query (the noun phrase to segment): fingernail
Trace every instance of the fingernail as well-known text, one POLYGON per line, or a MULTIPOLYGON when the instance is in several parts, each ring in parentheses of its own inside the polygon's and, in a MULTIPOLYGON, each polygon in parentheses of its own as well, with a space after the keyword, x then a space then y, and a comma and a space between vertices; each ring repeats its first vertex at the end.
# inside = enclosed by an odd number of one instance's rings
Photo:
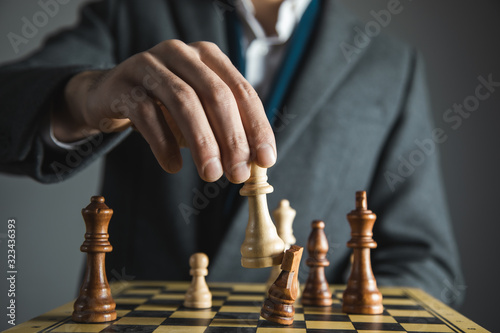
POLYGON ((231 181, 236 183, 240 183, 246 180, 250 177, 250 170, 247 162, 240 162, 233 166, 230 171, 231 175, 231 181))
POLYGON ((218 157, 213 157, 207 162, 203 168, 203 174, 206 180, 213 181, 217 180, 218 179, 222 176, 223 171, 222 166, 220 161, 218 157))
POLYGON ((269 167, 275 164, 276 160, 276 155, 274 149, 268 144, 263 144, 258 148, 257 153, 258 160, 262 165, 264 167, 269 167))

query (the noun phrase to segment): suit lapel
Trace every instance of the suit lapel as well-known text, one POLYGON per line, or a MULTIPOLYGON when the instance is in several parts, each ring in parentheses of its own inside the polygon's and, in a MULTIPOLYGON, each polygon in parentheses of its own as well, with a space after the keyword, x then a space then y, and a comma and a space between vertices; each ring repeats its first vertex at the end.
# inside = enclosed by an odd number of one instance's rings
POLYGON ((305 58, 299 67, 278 116, 275 130, 278 152, 278 160, 276 166, 269 170, 270 175, 279 169, 280 155, 288 154, 296 141, 311 121, 332 95, 354 67, 362 56, 363 48, 356 58, 349 62, 345 57, 340 46, 343 43, 350 43, 354 37, 353 25, 358 23, 355 17, 334 1, 323 1, 323 13, 317 28, 313 34, 314 38, 309 45, 305 58))

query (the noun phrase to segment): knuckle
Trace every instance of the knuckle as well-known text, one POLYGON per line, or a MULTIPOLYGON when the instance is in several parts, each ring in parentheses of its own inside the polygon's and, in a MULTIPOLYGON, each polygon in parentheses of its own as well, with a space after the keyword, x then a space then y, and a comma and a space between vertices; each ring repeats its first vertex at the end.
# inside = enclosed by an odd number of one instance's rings
POLYGON ((182 41, 177 39, 170 39, 161 42, 155 46, 151 49, 146 52, 156 55, 157 59, 165 59, 165 55, 181 55, 185 54, 189 49, 186 44, 182 41))
POLYGON ((143 51, 145 52, 141 52, 135 55, 130 58, 135 66, 142 66, 146 64, 150 64, 154 62, 154 55, 148 51, 143 51))
POLYGON ((245 80, 244 82, 240 82, 234 86, 234 94, 237 99, 241 101, 244 101, 250 104, 250 105, 256 103, 260 103, 260 100, 258 95, 254 88, 247 82, 245 80))
POLYGON ((201 53, 206 52, 212 53, 213 52, 220 52, 220 49, 215 43, 206 41, 198 41, 200 42, 196 42, 189 44, 189 45, 199 50, 201 53))
POLYGON ((159 44, 161 48, 174 49, 181 49, 185 48, 186 44, 182 41, 178 39, 170 39, 164 41, 159 44))
POLYGON ((204 155, 214 155, 217 151, 217 144, 214 138, 209 136, 199 136, 194 139, 194 144, 198 147, 199 151, 204 153, 204 155))
POLYGON ((245 158, 249 153, 249 148, 247 139, 244 135, 236 133, 225 138, 225 145, 227 149, 232 155, 236 157, 237 156, 239 161, 240 160, 243 154, 245 158))
POLYGON ((173 97, 174 102, 178 105, 183 104, 191 104, 194 100, 198 98, 193 88, 186 84, 181 82, 172 82, 169 86, 171 92, 173 97))
MULTIPOLYGON (((158 145, 163 148, 168 149, 170 145, 169 138, 165 135, 161 135, 158 139, 158 145)), ((163 155, 166 156, 166 154, 163 155)))
POLYGON ((203 93, 203 98, 209 103, 215 105, 226 105, 234 98, 231 91, 227 85, 221 81, 222 82, 215 81, 210 84, 210 89, 206 89, 203 93))
POLYGON ((250 122, 249 126, 253 133, 257 141, 267 141, 274 136, 272 131, 272 127, 265 117, 265 121, 259 121, 255 119, 251 119, 250 122))
POLYGON ((252 149, 258 148, 261 144, 266 143, 270 144, 273 146, 275 145, 275 141, 273 131, 266 117, 266 121, 251 120, 247 123, 249 136, 249 143, 252 147, 252 149))
POLYGON ((148 119, 150 116, 151 118, 152 111, 151 113, 152 105, 149 103, 138 103, 136 107, 135 108, 135 112, 136 116, 141 118, 142 119, 148 119))

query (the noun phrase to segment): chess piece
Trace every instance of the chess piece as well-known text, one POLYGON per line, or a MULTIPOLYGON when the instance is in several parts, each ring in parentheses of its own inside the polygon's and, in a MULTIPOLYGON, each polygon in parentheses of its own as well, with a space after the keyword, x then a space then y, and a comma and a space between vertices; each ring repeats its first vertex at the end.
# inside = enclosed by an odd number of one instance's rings
POLYGON ((261 316, 267 320, 284 325, 290 325, 293 323, 295 310, 294 303, 298 294, 298 272, 300 265, 300 261, 302 256, 303 248, 293 244, 285 253, 283 258, 283 262, 281 266, 282 271, 268 292, 268 296, 263 305, 261 311, 261 316))
POLYGON ((289 201, 285 199, 280 201, 279 205, 273 212, 273 216, 279 237, 284 241, 285 245, 285 249, 287 249, 297 241, 293 234, 292 224, 296 215, 296 210, 291 207, 289 201))
POLYGON ((325 225, 324 221, 316 220, 312 222, 312 230, 308 238, 307 247, 309 255, 308 259, 306 261, 307 266, 309 266, 309 273, 302 296, 302 304, 312 306, 330 306, 333 300, 325 274, 325 267, 329 266, 330 262, 325 258, 329 248, 327 237, 324 232, 325 225))
POLYGON ((275 265, 279 265, 283 260, 284 243, 278 235, 275 227, 271 219, 268 208, 266 194, 273 192, 273 187, 267 183, 266 169, 252 163, 251 168, 251 175, 240 191, 240 195, 248 197, 249 205, 249 218, 244 241, 241 247, 241 263, 243 267, 250 268, 256 268, 269 267, 275 265))
MULTIPOLYGON (((276 226, 278 235, 283 241, 285 244, 285 249, 287 249, 297 241, 293 234, 292 224, 294 219, 296 215, 296 211, 290 206, 290 202, 284 198, 280 202, 278 207, 272 213, 275 226, 276 226)), ((271 267, 270 275, 266 283, 266 290, 270 290, 269 289, 279 275, 281 271, 279 264, 271 267)), ((300 295, 300 286, 298 289, 300 295)))
POLYGON ((353 260, 349 280, 343 295, 343 302, 342 311, 346 313, 361 314, 379 314, 383 313, 382 296, 377 288, 376 281, 371 268, 370 249, 376 248, 377 244, 372 238, 372 231, 376 216, 372 211, 367 209, 367 200, 365 191, 358 191, 356 194, 356 209, 350 212, 347 216, 351 229, 351 239, 346 245, 353 249, 353 260))
POLYGON ((205 277, 208 273, 207 269, 209 262, 208 256, 203 253, 195 253, 190 258, 189 263, 191 268, 190 275, 193 276, 191 284, 185 295, 184 306, 190 308, 204 309, 205 308, 211 308, 212 304, 212 297, 205 279, 205 277))
POLYGON ((112 252, 112 247, 108 239, 109 236, 107 232, 109 223, 113 212, 105 203, 104 197, 100 196, 93 196, 90 203, 86 208, 82 209, 82 214, 85 222, 86 228, 85 240, 80 248, 82 252, 87 252, 87 258, 86 271, 79 295, 74 304, 74 311, 72 315, 72 320, 76 322, 89 323, 108 322, 116 319, 117 315, 115 309, 116 305, 111 295, 111 291, 106 277, 105 266, 105 252, 112 252))

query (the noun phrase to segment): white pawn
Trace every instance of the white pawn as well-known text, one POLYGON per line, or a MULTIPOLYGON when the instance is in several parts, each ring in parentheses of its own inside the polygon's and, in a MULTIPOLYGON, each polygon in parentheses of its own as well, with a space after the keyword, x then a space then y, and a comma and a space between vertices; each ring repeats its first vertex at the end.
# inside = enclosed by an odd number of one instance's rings
POLYGON ((190 286, 185 295, 184 306, 190 308, 195 308, 200 309, 212 307, 212 295, 209 290, 205 277, 208 273, 207 269, 209 262, 208 256, 203 253, 195 253, 190 258, 189 263, 191 268, 190 270, 190 274, 193 278, 190 286))
MULTIPOLYGON (((285 244, 285 250, 287 249, 297 241, 293 234, 293 229, 292 227, 294 219, 296 215, 296 210, 291 207, 289 200, 283 199, 279 202, 278 206, 272 213, 279 237, 282 239, 285 244)), ((276 280, 281 272, 281 265, 271 266, 271 270, 269 278, 266 283, 266 289, 267 291, 276 280)), ((300 288, 297 289, 299 293, 297 297, 300 297, 300 288)))

